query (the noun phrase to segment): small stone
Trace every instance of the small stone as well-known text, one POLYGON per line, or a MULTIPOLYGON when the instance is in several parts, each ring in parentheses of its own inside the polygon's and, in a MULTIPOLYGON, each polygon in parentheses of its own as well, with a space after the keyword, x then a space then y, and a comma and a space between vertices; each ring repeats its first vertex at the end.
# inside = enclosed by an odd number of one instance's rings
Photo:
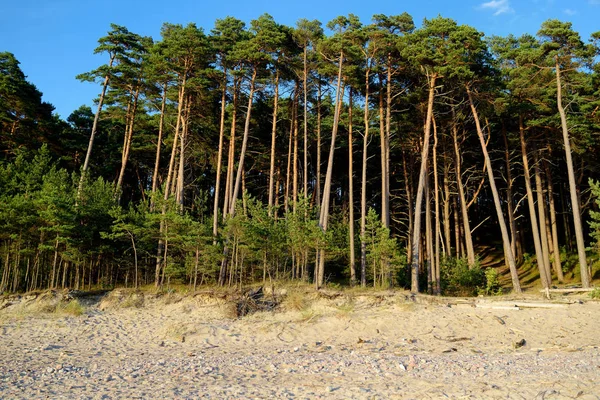
POLYGON ((399 363, 398 368, 403 371, 406 371, 406 367, 403 363, 399 363))
POLYGON ((46 372, 49 373, 53 373, 55 371, 54 368, 50 367, 47 367, 46 372))
POLYGON ((327 386, 326 389, 326 391, 330 393, 336 390, 338 388, 336 388, 332 386, 327 386))

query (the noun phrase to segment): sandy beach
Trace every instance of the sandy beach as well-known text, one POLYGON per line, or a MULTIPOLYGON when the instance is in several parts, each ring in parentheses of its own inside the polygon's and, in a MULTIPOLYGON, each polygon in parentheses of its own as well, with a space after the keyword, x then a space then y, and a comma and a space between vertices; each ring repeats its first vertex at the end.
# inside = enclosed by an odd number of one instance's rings
POLYGON ((233 302, 226 296, 207 293, 154 295, 115 290, 105 295, 78 299, 83 307, 81 315, 47 311, 64 300, 64 293, 10 297, 0 301, 0 398, 7 399, 153 399, 158 398, 275 399, 436 399, 440 398, 479 399, 600 399, 600 304, 582 296, 543 300, 541 295, 518 298, 501 297, 465 299, 414 297, 405 292, 371 292, 322 296, 308 292, 300 296, 282 292, 280 306, 236 319, 233 302))

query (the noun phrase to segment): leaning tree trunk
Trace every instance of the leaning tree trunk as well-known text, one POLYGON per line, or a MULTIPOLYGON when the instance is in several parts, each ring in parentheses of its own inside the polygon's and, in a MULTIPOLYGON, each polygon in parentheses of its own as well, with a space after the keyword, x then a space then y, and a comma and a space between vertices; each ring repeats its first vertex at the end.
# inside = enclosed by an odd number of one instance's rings
POLYGON ((469 102, 473 115, 475 121, 476 127, 483 153, 485 162, 487 166, 488 177, 500 226, 502 237, 505 256, 508 260, 514 292, 521 293, 521 289, 518 274, 515 258, 510 245, 510 240, 507 227, 504 218, 498 191, 496 185, 491 163, 482 129, 480 125, 479 117, 472 98, 472 94, 469 86, 466 86, 469 102))
POLYGON ((429 91, 427 111, 424 133, 423 146, 421 154, 421 164, 417 189, 414 219, 411 244, 412 246, 411 272, 411 292, 415 293, 419 293, 419 250, 421 239, 421 225, 423 194, 427 169, 427 163, 429 155, 429 146, 433 111, 433 107, 435 91, 435 86, 437 75, 434 74, 429 77, 429 91))
POLYGON ((122 162, 117 182, 116 190, 118 191, 121 188, 124 176, 125 171, 129 158, 131 148, 135 118, 136 113, 138 104, 139 92, 139 88, 137 88, 134 97, 131 112, 126 130, 124 145, 122 153, 122 162))
POLYGON ((556 56, 556 65, 557 97, 557 107, 560 115, 563 138, 565 151, 567 168, 569 183, 569 187, 576 240, 579 260, 582 286, 585 288, 590 288, 590 279, 585 250, 585 245, 582 226, 580 206, 578 197, 572 157, 570 141, 565 111, 562 104, 562 87, 560 73, 560 66, 558 60, 558 56, 556 56))
MULTIPOLYGON (((216 237, 218 233, 218 220, 219 200, 222 165, 225 124, 226 98, 227 88, 227 68, 224 69, 223 89, 221 99, 221 111, 220 118, 219 139, 219 143, 217 161, 217 166, 215 188, 213 210, 213 237, 216 237)), ((196 276, 194 279, 194 288, 196 284, 196 276)))
POLYGON ((475 264, 475 255, 468 212, 466 198, 462 181, 461 156, 460 151, 458 146, 456 122, 454 116, 454 109, 453 111, 453 123, 452 127, 453 135, 453 140, 455 156, 455 164, 456 180, 460 201, 462 216, 462 221, 464 225, 464 240, 465 238, 467 257, 470 268, 475 264))
POLYGON ((519 126, 521 149, 523 163, 525 182, 531 226, 537 263, 541 281, 544 288, 550 287, 547 278, 545 260, 543 255, 537 218, 536 214, 532 187, 531 186, 531 179, 529 171, 529 167, 527 153, 522 116, 519 116, 519 126))
POLYGON ((159 125, 159 129, 154 169, 152 179, 152 191, 151 206, 151 210, 154 210, 155 199, 154 198, 157 189, 158 175, 159 170, 161 149, 163 132, 165 111, 166 104, 167 90, 167 83, 165 83, 163 87, 163 93, 162 97, 160 114, 159 125))
MULTIPOLYGON (((110 77, 107 73, 104 79, 102 91, 99 98, 97 110, 94 119, 91 132, 87 150, 86 155, 83 166, 77 193, 77 199, 80 198, 86 173, 88 169, 95 136, 96 135, 99 118, 109 81, 110 77)), ((109 70, 112 66, 116 55, 112 55, 110 59, 109 66, 109 70)))
MULTIPOLYGON (((332 181, 335 144, 336 137, 339 125, 340 112, 342 99, 343 98, 342 79, 343 51, 340 52, 338 74, 337 78, 336 97, 335 109, 331 140, 331 145, 328 160, 328 165, 324 184, 322 201, 320 213, 319 226, 324 233, 328 226, 329 212, 330 196, 332 181)), ((325 252, 323 248, 319 251, 318 270, 315 276, 315 285, 318 290, 324 284, 324 272, 325 252)))
POLYGON ((249 133, 253 98, 257 73, 256 67, 253 70, 250 86, 250 90, 248 98, 248 104, 246 117, 241 149, 240 154, 237 173, 229 211, 230 216, 234 216, 236 202, 241 184, 241 180, 244 167, 244 161, 249 133))
POLYGON ((534 152, 534 169, 536 188, 537 202, 540 233, 540 238, 543 260, 544 258, 544 272, 546 276, 546 281, 548 285, 544 288, 551 286, 552 282, 550 268, 549 243, 547 239, 548 235, 545 212, 545 202, 543 190, 542 180, 540 175, 539 160, 537 149, 534 152))
POLYGON ((268 215, 272 216, 273 211, 274 197, 274 176, 275 166, 276 144, 277 118, 278 108, 279 86, 279 70, 276 70, 275 83, 274 101, 273 108, 272 125, 271 144, 270 167, 269 178, 269 186, 268 209, 268 215))

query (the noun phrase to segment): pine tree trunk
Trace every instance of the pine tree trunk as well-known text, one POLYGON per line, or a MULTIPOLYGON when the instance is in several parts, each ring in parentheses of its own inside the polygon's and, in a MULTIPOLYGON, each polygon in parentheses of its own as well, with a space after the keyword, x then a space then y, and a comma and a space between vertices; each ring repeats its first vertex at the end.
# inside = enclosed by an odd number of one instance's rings
POLYGON ((468 85, 466 88, 478 135, 487 168, 488 177, 500 226, 502 237, 505 256, 508 260, 509 267, 513 286, 513 290, 517 293, 521 293, 521 289, 514 255, 510 246, 510 241, 501 206, 501 203, 496 185, 491 163, 483 133, 481 127, 477 111, 473 102, 472 94, 468 85))
POLYGON ((434 208, 435 228, 434 233, 435 237, 434 242, 435 244, 433 262, 434 260, 432 276, 434 282, 433 287, 434 294, 438 295, 441 294, 440 273, 440 236, 441 232, 440 219, 439 192, 439 187, 437 165, 437 153, 438 141, 437 126, 435 122, 435 118, 433 118, 434 137, 433 156, 433 167, 434 185, 433 189, 434 193, 434 208))
MULTIPOLYGON (((97 111, 96 112, 93 123, 87 150, 86 155, 83 166, 77 193, 77 199, 81 199, 80 198, 86 173, 88 169, 94 140, 96 135, 99 118, 109 81, 110 77, 109 75, 106 75, 104 80, 101 94, 98 103, 97 111)), ((112 66, 116 55, 112 55, 110 59, 109 66, 109 70, 112 66)))
POLYGON ((118 191, 121 188, 122 184, 127 163, 129 158, 132 141, 133 131, 136 113, 138 104, 139 92, 139 87, 134 94, 133 104, 129 118, 128 125, 126 130, 124 147, 122 154, 122 162, 117 182, 116 190, 118 191))
POLYGON ((154 170, 152 180, 152 189, 151 210, 154 210, 154 206, 155 200, 154 196, 156 192, 158 183, 158 176, 159 170, 161 149, 164 123, 165 109, 166 105, 167 89, 167 83, 165 83, 163 87, 163 92, 161 106, 159 124, 159 130, 156 153, 154 170))
POLYGON ((557 230, 557 222, 555 204, 552 179, 549 166, 547 162, 544 163, 546 173, 549 203, 549 207, 550 221, 552 236, 553 262, 555 272, 559 283, 564 283, 564 277, 561 264, 560 253, 557 230))
POLYGON ((534 177, 536 185, 537 203, 539 220, 540 238, 542 252, 544 271, 546 277, 546 281, 549 287, 552 283, 550 268, 550 262, 548 236, 544 204, 545 202, 542 181, 540 174, 539 161, 537 150, 534 150, 534 177))
POLYGON ((238 168, 229 211, 230 216, 234 216, 236 202, 241 184, 242 173, 244 169, 244 161, 249 133, 251 117, 252 105, 253 97, 255 89, 255 82, 257 74, 256 67, 253 70, 250 86, 247 111, 240 155, 239 159, 238 168))
POLYGON ((425 243, 427 259, 427 290, 428 294, 433 294, 433 277, 434 275, 433 250, 431 211, 431 201, 430 196, 431 192, 429 174, 427 174, 425 181, 425 243))
POLYGON ((543 255, 537 218, 536 214, 532 187, 531 186, 531 182, 524 131, 523 118, 519 115, 519 126, 521 149, 523 164, 525 181, 525 185, 527 196, 530 219, 531 224, 537 263, 543 288, 549 287, 549 283, 547 279, 546 266, 544 265, 545 259, 543 255))
POLYGON ((504 141, 505 147, 505 159, 507 179, 507 195, 508 215, 510 231, 511 243, 511 248, 516 259, 518 259, 517 244, 518 241, 516 235, 516 223, 514 215, 513 194, 513 184, 509 148, 508 138, 506 132, 505 127, 503 123, 502 129, 502 133, 504 141))
MULTIPOLYGON (((217 161, 217 166, 215 188, 213 210, 213 237, 216 238, 218 234, 218 218, 220 187, 222 168, 223 149, 224 141, 225 123, 226 105, 227 83, 227 70, 225 67, 224 72, 223 87, 221 101, 221 107, 219 131, 219 143, 217 161)), ((195 291, 197 275, 194 279, 194 289, 195 291)))
POLYGON ((303 75, 303 93, 304 97, 303 106, 304 110, 303 123, 303 135, 304 143, 303 162, 304 166, 303 171, 303 187, 304 197, 308 198, 308 104, 307 106, 308 98, 308 94, 307 77, 308 73, 307 66, 307 45, 305 45, 304 48, 303 62, 304 66, 303 75))
POLYGON ((570 141, 565 111, 562 105, 562 88, 560 72, 560 66, 558 60, 558 56, 556 56, 556 62, 557 100, 557 107, 560 115, 563 138, 569 183, 569 187, 571 202, 573 213, 573 218, 581 276, 582 288, 590 288, 590 279, 587 262, 581 217, 580 206, 578 198, 571 149, 570 141))
POLYGON ((316 175, 316 203, 319 208, 321 201, 321 117, 321 102, 322 92, 321 83, 319 79, 318 87, 317 110, 317 152, 316 175))
POLYGON ((296 81, 295 95, 294 97, 293 106, 294 110, 293 115, 293 200, 292 198, 293 205, 292 209, 294 214, 296 213, 298 196, 298 154, 298 109, 299 87, 299 83, 300 82, 296 81))
POLYGON ((451 235, 450 212, 450 206, 451 200, 449 176, 449 167, 447 164, 447 157, 444 157, 444 218, 444 231, 445 245, 444 256, 451 256, 452 253, 451 248, 451 235))
MULTIPOLYGON (((324 233, 328 227, 329 214, 330 196, 332 181, 335 144, 336 137, 339 125, 340 111, 343 97, 342 78, 343 52, 340 52, 336 92, 336 98, 334 118, 332 130, 331 145, 328 160, 328 164, 324 186, 319 222, 319 226, 324 233)), ((325 250, 321 249, 319 258, 317 278, 315 282, 316 288, 319 289, 324 283, 325 250)))
POLYGON ((429 147, 435 90, 435 84, 437 76, 434 74, 429 77, 429 88, 427 112, 424 131, 423 146, 421 154, 421 164, 419 174, 419 179, 417 188, 415 210, 414 225, 412 233, 412 241, 411 278, 411 292, 415 293, 419 293, 419 252, 421 237, 421 224, 422 210, 423 194, 425 183, 429 153, 429 147))
POLYGON ((225 222, 229 211, 229 207, 231 199, 233 180, 233 176, 235 165, 235 153, 236 127, 237 107, 239 87, 240 81, 234 77, 233 100, 232 119, 230 132, 230 136, 228 160, 228 164, 226 178, 223 214, 223 220, 225 222))
POLYGON ((456 122, 453 109, 453 121, 452 126, 454 150, 455 154, 455 160, 456 178, 462 214, 462 218, 464 234, 464 242, 466 246, 467 259, 469 264, 469 269, 475 264, 475 255, 468 213, 466 197, 464 191, 462 180, 461 156, 458 144, 456 122))
MULTIPOLYGON (((386 124, 385 126, 384 107, 383 84, 381 81, 381 87, 379 93, 379 111, 380 133, 380 152, 381 174, 381 221, 385 226, 387 219, 386 212, 389 208, 388 203, 389 199, 386 194, 387 190, 387 186, 386 181, 388 176, 386 159, 387 155, 386 144, 386 124)), ((380 76, 380 82, 382 79, 380 74, 380 76)))
POLYGON ((271 147, 270 163, 269 182, 268 212, 268 216, 272 216, 273 211, 274 197, 274 179, 276 148, 277 117, 278 111, 279 83, 279 70, 276 70, 275 80, 275 84, 272 124, 271 147))
POLYGON ((349 233, 350 261, 351 285, 356 284, 356 278, 355 245, 355 237, 354 226, 355 222, 354 217, 353 170, 353 134, 352 119, 353 97, 353 92, 351 87, 349 91, 348 129, 348 174, 349 186, 348 190, 349 194, 349 233))
POLYGON ((369 134, 369 80, 370 70, 368 67, 365 73, 365 88, 364 111, 364 130, 363 141, 362 164, 361 189, 361 219, 360 223, 361 255, 361 286, 366 288, 366 225, 367 203, 366 197, 367 175, 368 148, 369 134))
POLYGON ((407 260, 412 260, 412 244, 411 233, 413 228, 414 220, 412 193, 412 175, 408 174, 406 162, 406 155, 403 150, 402 156, 403 166, 403 174, 404 178, 406 195, 407 199, 408 219, 408 229, 406 249, 407 251, 407 260))

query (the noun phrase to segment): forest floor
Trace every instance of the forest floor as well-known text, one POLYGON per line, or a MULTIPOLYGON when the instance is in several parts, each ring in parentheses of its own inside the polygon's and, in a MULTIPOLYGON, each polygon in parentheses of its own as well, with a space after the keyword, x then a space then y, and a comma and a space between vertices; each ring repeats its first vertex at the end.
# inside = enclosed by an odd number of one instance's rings
POLYGON ((389 399, 426 399, 449 398, 474 399, 600 399, 600 304, 586 296, 561 296, 549 301, 539 294, 464 299, 415 296, 403 291, 378 292, 357 290, 318 293, 305 288, 288 287, 266 295, 261 301, 274 300, 280 304, 271 311, 260 311, 237 319, 234 295, 228 292, 206 291, 185 295, 116 290, 102 295, 80 297, 59 291, 0 298, 0 398, 13 399, 61 398, 76 399, 173 398, 260 399, 266 398, 389 399), (69 295, 78 299, 67 303, 69 295))

